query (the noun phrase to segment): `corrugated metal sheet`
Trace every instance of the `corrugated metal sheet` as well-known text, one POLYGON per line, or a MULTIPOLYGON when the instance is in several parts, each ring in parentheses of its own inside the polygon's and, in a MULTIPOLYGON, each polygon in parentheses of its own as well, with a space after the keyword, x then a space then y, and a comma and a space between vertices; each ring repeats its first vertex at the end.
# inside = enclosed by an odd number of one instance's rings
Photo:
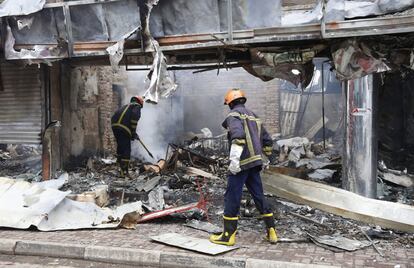
POLYGON ((301 99, 301 94, 296 92, 286 91, 282 90, 281 93, 281 114, 282 116, 280 124, 281 126, 281 134, 283 138, 294 136, 298 117, 301 99))
POLYGON ((0 66, 2 85, 0 89, 0 143, 7 144, 39 144, 41 140, 42 122, 42 98, 41 89, 40 72, 37 66, 32 66, 22 67, 6 63, 1 63, 0 66))
POLYGON ((43 231, 69 230, 80 229, 92 229, 115 228, 119 226, 126 215, 132 213, 140 215, 144 214, 141 201, 124 204, 113 209, 98 207, 94 202, 84 202, 76 201, 66 198, 70 191, 64 192, 56 189, 63 184, 62 180, 66 181, 66 176, 57 180, 46 183, 30 183, 26 181, 0 177, 0 227, 6 227, 20 229, 26 229, 34 225, 38 230, 43 231))

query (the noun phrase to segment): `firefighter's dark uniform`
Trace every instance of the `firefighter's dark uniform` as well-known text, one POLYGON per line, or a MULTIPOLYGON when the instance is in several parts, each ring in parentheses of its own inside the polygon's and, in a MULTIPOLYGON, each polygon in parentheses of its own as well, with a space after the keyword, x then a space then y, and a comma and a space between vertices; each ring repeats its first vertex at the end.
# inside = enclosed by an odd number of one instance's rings
POLYGON ((117 159, 121 169, 121 176, 123 177, 127 175, 129 166, 131 150, 131 139, 137 136, 136 131, 137 123, 141 116, 141 110, 142 106, 137 103, 131 103, 124 106, 115 112, 111 119, 111 124, 113 132, 117 142, 117 159))
POLYGON ((262 124, 260 119, 251 111, 246 108, 243 104, 239 104, 232 109, 223 123, 222 126, 228 129, 229 142, 245 146, 240 159, 240 164, 241 172, 234 175, 230 174, 228 178, 228 183, 225 195, 225 203, 224 216, 231 218, 238 217, 243 186, 245 184, 252 196, 256 206, 260 213, 264 215, 270 214, 271 210, 264 197, 260 173, 262 165, 262 151, 267 152, 272 150, 273 143, 268 133, 262 124))
POLYGON ((262 152, 268 155, 271 153, 273 143, 270 136, 262 124, 260 119, 251 111, 246 108, 243 104, 236 104, 229 113, 222 125, 228 132, 229 143, 239 145, 243 147, 240 158, 240 172, 228 175, 227 188, 225 193, 224 208, 224 231, 219 234, 212 235, 209 240, 217 244, 230 245, 234 243, 240 205, 244 184, 253 198, 255 204, 265 223, 267 232, 267 239, 271 242, 277 242, 277 237, 275 230, 275 224, 272 211, 265 199, 260 174, 263 165, 262 158, 262 152))

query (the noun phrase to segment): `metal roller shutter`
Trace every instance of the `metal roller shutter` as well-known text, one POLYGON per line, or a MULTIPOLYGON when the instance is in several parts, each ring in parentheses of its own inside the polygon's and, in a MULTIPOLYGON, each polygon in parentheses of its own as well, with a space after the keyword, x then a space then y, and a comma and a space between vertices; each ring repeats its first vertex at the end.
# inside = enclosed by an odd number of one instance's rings
POLYGON ((22 67, 7 63, 1 63, 0 66, 2 86, 0 89, 0 144, 38 144, 41 142, 42 120, 42 100, 40 74, 39 68, 35 66, 22 67))

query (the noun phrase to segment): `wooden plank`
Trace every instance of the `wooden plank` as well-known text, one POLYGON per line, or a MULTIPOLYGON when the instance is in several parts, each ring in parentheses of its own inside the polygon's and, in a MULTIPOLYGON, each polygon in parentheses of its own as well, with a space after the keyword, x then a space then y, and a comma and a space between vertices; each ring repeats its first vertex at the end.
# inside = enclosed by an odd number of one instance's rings
POLYGON ((342 189, 310 181, 303 180, 276 173, 271 167, 263 172, 262 179, 265 191, 275 195, 301 204, 305 204, 337 215, 371 224, 375 224, 384 227, 409 232, 414 232, 414 207, 407 205, 367 198, 342 189))
POLYGON ((204 171, 200 169, 192 167, 185 167, 184 170, 185 170, 187 175, 194 176, 198 176, 207 178, 216 180, 220 179, 220 178, 210 173, 204 171))
POLYGON ((176 233, 167 233, 157 236, 150 237, 153 240, 165 244, 185 249, 211 255, 216 255, 231 251, 238 248, 237 246, 228 246, 215 244, 206 239, 195 238, 176 233))
POLYGON ((395 184, 409 188, 414 186, 414 179, 409 177, 405 175, 397 175, 390 173, 383 173, 383 179, 387 181, 391 182, 395 184))

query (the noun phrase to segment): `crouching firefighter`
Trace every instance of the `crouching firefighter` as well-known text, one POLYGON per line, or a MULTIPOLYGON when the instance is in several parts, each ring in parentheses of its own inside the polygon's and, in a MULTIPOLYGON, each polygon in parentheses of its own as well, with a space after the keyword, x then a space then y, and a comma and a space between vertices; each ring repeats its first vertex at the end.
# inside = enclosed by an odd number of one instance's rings
POLYGON ((136 132, 137 123, 141 116, 141 110, 143 106, 144 101, 142 97, 138 96, 131 97, 130 104, 125 105, 119 109, 115 112, 111 119, 111 124, 113 133, 116 139, 117 145, 117 161, 120 167, 120 177, 125 178, 128 174, 131 150, 131 141, 139 138, 136 132))
POLYGON ((227 186, 224 198, 224 229, 222 233, 212 235, 209 240, 214 243, 231 246, 235 244, 235 239, 243 187, 245 185, 253 198, 255 205, 260 213, 266 227, 266 239, 272 243, 276 243, 278 239, 275 228, 275 223, 272 211, 264 197, 263 189, 260 174, 262 167, 262 152, 267 155, 271 155, 272 145, 272 141, 268 133, 257 116, 251 111, 245 107, 246 98, 244 92, 239 89, 231 89, 226 94, 224 104, 229 106, 231 110, 224 122, 222 126, 228 130, 229 143, 231 143, 229 171, 227 186))

